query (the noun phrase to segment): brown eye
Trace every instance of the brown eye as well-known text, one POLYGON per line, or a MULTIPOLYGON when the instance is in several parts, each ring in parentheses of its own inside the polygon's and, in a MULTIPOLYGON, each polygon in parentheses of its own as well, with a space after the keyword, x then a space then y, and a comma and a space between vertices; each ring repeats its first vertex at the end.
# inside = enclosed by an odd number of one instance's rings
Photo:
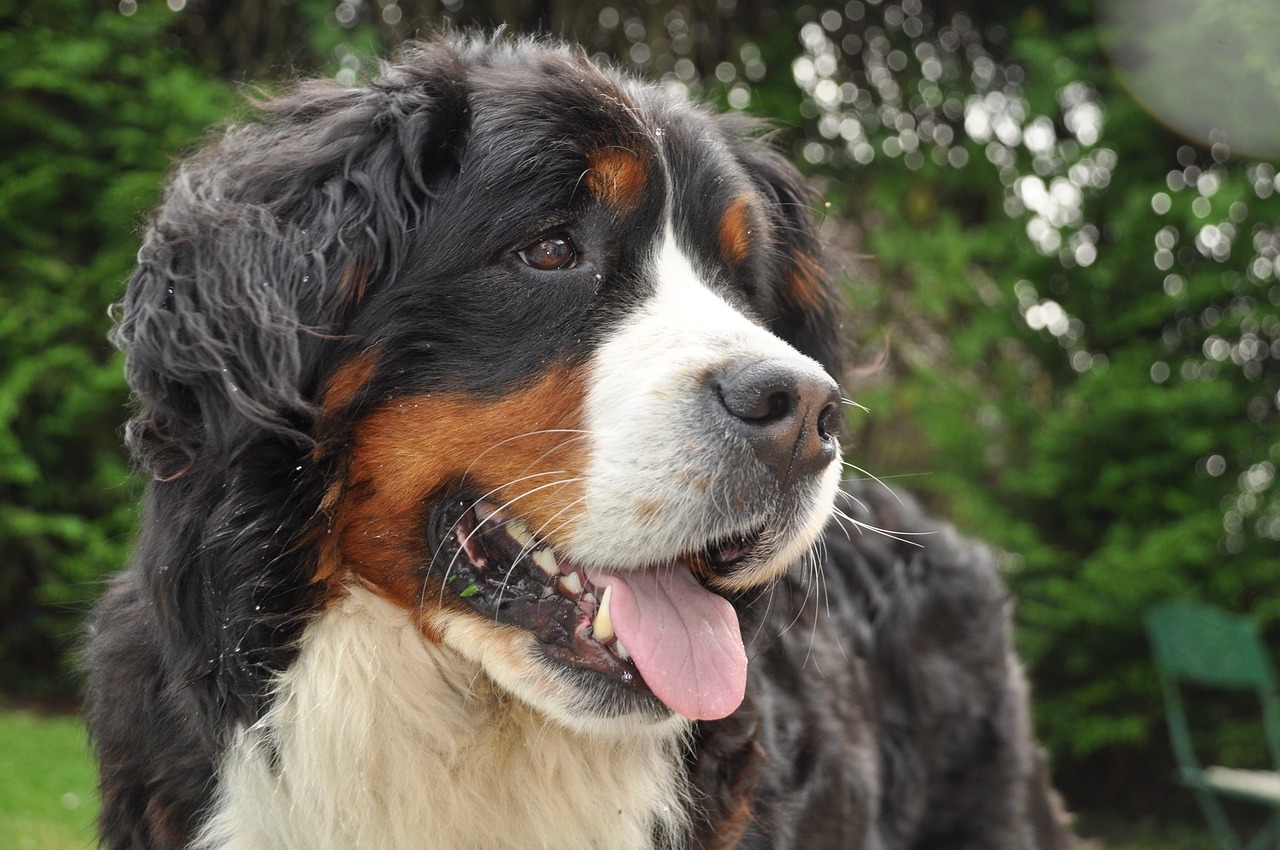
POLYGON ((576 250, 566 235, 554 235, 539 240, 518 251, 517 254, 524 263, 532 268, 544 271, 562 270, 574 266, 578 258, 576 250))

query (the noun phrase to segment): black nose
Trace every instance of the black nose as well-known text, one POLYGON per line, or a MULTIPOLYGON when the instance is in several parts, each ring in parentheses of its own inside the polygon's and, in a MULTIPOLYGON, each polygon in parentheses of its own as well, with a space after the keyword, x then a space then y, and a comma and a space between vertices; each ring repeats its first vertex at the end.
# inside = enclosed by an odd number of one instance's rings
POLYGON ((759 360, 730 366, 712 376, 711 384, 736 430, 746 436, 760 460, 772 467, 782 481, 789 481, 825 468, 838 452, 835 436, 840 414, 840 397, 835 382, 818 368, 779 360, 759 360))

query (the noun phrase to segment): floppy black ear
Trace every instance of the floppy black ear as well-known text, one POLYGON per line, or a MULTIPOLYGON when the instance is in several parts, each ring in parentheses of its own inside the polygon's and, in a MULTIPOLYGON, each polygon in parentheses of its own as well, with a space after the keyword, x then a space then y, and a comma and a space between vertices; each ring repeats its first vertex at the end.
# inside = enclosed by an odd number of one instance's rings
MULTIPOLYGON (((322 383, 342 356, 345 319, 404 262, 410 238, 440 180, 446 179, 466 130, 465 78, 455 51, 441 42, 420 49, 365 88, 345 88, 331 82, 311 82, 260 105, 261 121, 231 129, 175 171, 148 228, 113 337, 126 352, 128 374, 139 407, 127 433, 137 463, 150 472, 131 569, 121 574, 98 608, 99 636, 89 640, 90 658, 111 660, 94 667, 89 684, 100 753, 112 753, 113 770, 153 783, 149 751, 122 751, 139 725, 170 721, 189 734, 156 743, 168 764, 190 751, 211 766, 215 743, 193 744, 190 730, 256 720, 270 691, 266 683, 287 665, 308 612, 315 604, 315 542, 309 536, 328 484, 329 468, 309 456, 322 383), (128 700, 120 700, 120 670, 138 677, 128 700), (113 625, 124 620, 147 624, 138 635, 113 625), (209 725, 186 723, 188 717, 204 717, 209 725)), ((208 790, 197 786, 174 810, 197 812, 208 790)))
POLYGON ((343 314, 378 280, 395 272, 435 174, 448 159, 465 122, 466 104, 456 54, 442 45, 423 48, 366 88, 347 88, 330 81, 314 81, 258 105, 264 120, 228 130, 222 138, 176 169, 147 231, 112 340, 127 352, 127 372, 140 409, 128 428, 128 440, 139 462, 161 478, 176 476, 202 458, 226 458, 256 433, 269 432, 305 447, 308 442, 325 346, 341 333, 343 314))
POLYGON ((804 179, 796 167, 763 139, 759 122, 736 113, 722 115, 733 151, 767 202, 767 211, 783 266, 775 284, 777 312, 770 324, 770 329, 803 353, 819 361, 834 378, 841 380, 844 362, 842 334, 843 330, 842 292, 818 233, 816 216, 820 207, 820 196, 804 179))

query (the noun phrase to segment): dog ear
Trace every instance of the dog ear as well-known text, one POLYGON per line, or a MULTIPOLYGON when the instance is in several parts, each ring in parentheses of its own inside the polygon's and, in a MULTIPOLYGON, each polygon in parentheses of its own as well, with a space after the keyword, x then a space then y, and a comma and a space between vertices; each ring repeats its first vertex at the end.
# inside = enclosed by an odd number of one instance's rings
POLYGON ((465 80, 454 51, 442 43, 425 47, 362 89, 312 81, 259 105, 262 120, 231 129, 172 173, 162 203, 149 224, 112 339, 126 352, 127 372, 139 406, 126 435, 137 464, 151 472, 131 570, 119 581, 115 606, 143 605, 157 636, 154 647, 129 647, 142 667, 152 655, 168 672, 172 692, 145 695, 142 710, 252 722, 261 712, 269 677, 286 666, 307 611, 316 601, 314 544, 307 536, 326 492, 328 467, 310 460, 324 382, 345 355, 344 330, 359 306, 403 265, 416 224, 427 214, 431 193, 446 179, 466 130, 465 80))
POLYGON ((202 458, 225 459, 256 434, 270 433, 303 447, 308 444, 326 346, 342 334, 343 317, 379 279, 394 273, 438 170, 444 167, 463 132, 467 111, 456 55, 441 44, 424 48, 365 88, 343 87, 332 81, 313 81, 257 105, 263 120, 231 130, 172 174, 162 204, 150 221, 112 340, 127 353, 127 374, 140 408, 125 435, 138 461, 160 479, 179 475, 202 458))
POLYGON ((767 210, 783 265, 774 289, 778 310, 769 325, 771 330, 803 353, 818 360, 837 381, 842 377, 843 362, 843 299, 839 283, 829 266, 829 259, 819 236, 815 213, 821 199, 792 163, 761 138, 762 124, 735 112, 721 117, 735 155, 767 202, 767 210))

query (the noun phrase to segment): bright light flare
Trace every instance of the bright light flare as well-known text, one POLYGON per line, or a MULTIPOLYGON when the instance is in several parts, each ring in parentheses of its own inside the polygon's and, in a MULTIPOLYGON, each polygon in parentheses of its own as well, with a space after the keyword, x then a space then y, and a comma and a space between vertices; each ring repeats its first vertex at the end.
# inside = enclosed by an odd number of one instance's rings
POLYGON ((1209 148, 1224 145, 1232 154, 1268 159, 1280 159, 1280 17, 1280 3, 1269 0, 1098 0, 1097 11, 1102 43, 1118 76, 1139 103, 1169 128, 1209 148))

